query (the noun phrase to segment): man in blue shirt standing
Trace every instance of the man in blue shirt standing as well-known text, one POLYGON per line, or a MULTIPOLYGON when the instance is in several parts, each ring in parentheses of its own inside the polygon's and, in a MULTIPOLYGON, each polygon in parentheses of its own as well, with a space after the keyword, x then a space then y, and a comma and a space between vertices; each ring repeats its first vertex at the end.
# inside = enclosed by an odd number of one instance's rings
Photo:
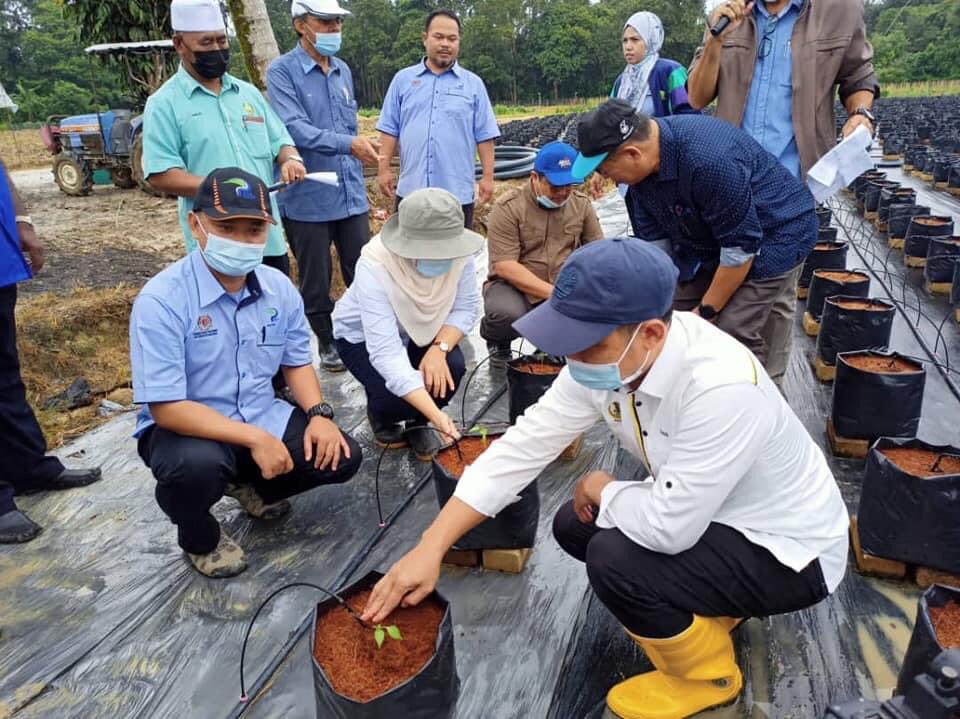
POLYGON ((321 367, 334 372, 345 370, 333 344, 331 316, 334 304, 329 295, 332 273, 330 245, 335 245, 344 282, 350 286, 361 249, 369 239, 369 208, 361 163, 377 167, 379 146, 358 135, 357 104, 350 67, 334 55, 340 50, 343 16, 351 14, 334 0, 292 0, 293 25, 300 39, 296 47, 273 62, 267 73, 270 102, 303 155, 308 172, 333 171, 339 176, 338 188, 313 182, 294 185, 278 195, 278 202, 285 232, 297 260, 300 289, 311 328, 318 337, 321 367))
POLYGON ((398 203, 414 190, 437 186, 450 192, 459 199, 463 207, 466 229, 472 229, 475 194, 480 205, 493 199, 494 141, 500 134, 484 83, 478 76, 460 66, 457 61, 460 45, 460 20, 453 11, 440 9, 428 15, 422 39, 427 56, 421 62, 401 70, 393 78, 386 94, 377 127, 381 134, 380 170, 378 175, 380 190, 386 197, 396 197, 398 203), (399 141, 400 148, 400 179, 394 188, 394 175, 390 165, 399 141), (475 192, 475 154, 480 156, 482 177, 475 192))
POLYGON ((793 322, 793 314, 784 316, 770 312, 773 305, 795 290, 797 276, 817 237, 814 199, 805 185, 743 131, 715 118, 690 115, 651 119, 621 100, 611 100, 579 121, 578 132, 581 153, 574 164, 574 175, 584 178, 596 169, 615 182, 631 184, 625 199, 636 238, 667 243, 680 272, 673 309, 694 311, 741 341, 767 366, 769 358, 782 348, 769 345, 766 337, 789 337, 790 333, 770 329, 770 323, 793 322))
POLYGON ((17 283, 28 279, 42 268, 44 261, 44 249, 35 234, 32 221, 2 162, 0 162, 0 465, 3 471, 0 481, 0 543, 20 543, 32 540, 41 532, 41 528, 15 506, 14 495, 75 488, 93 483, 101 478, 101 469, 69 470, 55 457, 46 456, 46 443, 39 425, 27 400, 21 376, 16 337, 15 308, 17 297, 17 283))
POLYGON ((209 509, 225 495, 236 498, 253 518, 275 518, 290 510, 287 498, 324 484, 347 482, 360 467, 361 448, 333 423, 334 409, 324 402, 313 365, 302 300, 287 277, 276 269, 261 265, 272 217, 266 185, 257 176, 236 168, 217 169, 202 181, 188 219, 199 248, 149 280, 135 302, 130 321, 131 360, 135 402, 143 405, 136 431, 139 454, 157 479, 156 497, 161 508, 177 526, 179 543, 198 572, 211 577, 234 576, 246 568, 243 551, 221 528, 209 509), (270 379, 281 371, 297 407, 275 396, 270 379))

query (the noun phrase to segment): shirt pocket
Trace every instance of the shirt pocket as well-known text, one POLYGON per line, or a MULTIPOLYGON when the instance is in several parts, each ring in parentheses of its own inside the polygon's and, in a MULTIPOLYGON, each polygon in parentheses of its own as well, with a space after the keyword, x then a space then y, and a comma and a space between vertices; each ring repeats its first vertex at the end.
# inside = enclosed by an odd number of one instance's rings
POLYGON ((263 326, 257 338, 256 346, 258 355, 258 366, 265 367, 273 374, 280 364, 286 344, 286 328, 279 324, 263 326))
POLYGON ((271 159, 273 154, 265 120, 262 116, 255 119, 250 119, 244 118, 242 122, 249 150, 252 157, 260 159, 262 158, 271 159))
POLYGON ((459 88, 448 90, 442 94, 442 107, 444 111, 454 118, 463 122, 472 120, 473 110, 473 97, 464 89, 459 88))
POLYGON ((358 127, 358 122, 357 115, 358 105, 355 100, 347 100, 341 97, 337 97, 335 101, 337 115, 339 120, 347 129, 351 134, 356 134, 358 127))
POLYGON ((818 38, 814 45, 815 52, 817 92, 818 104, 828 95, 832 103, 833 88, 837 83, 837 77, 840 71, 844 56, 850 44, 851 36, 841 36, 829 38, 818 38))

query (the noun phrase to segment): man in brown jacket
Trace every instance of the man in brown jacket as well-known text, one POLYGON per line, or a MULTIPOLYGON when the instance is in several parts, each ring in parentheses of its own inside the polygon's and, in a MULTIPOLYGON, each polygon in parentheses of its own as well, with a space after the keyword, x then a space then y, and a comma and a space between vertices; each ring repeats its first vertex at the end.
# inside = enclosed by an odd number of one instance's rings
POLYGON ((689 73, 688 92, 691 106, 699 109, 718 99, 716 116, 744 129, 796 175, 802 177, 836 141, 834 103, 837 91, 849 118, 843 128, 844 137, 862 124, 872 133, 874 129, 871 107, 880 90, 872 63, 873 49, 866 39, 862 0, 731 0, 718 6, 710 16, 703 46, 697 50, 689 73), (719 37, 712 37, 710 30, 723 17, 730 22, 719 37))
POLYGON ((485 314, 481 324, 481 336, 487 341, 495 362, 509 359, 509 344, 518 334, 511 325, 532 308, 549 297, 561 266, 572 251, 585 243, 602 238, 602 230, 590 199, 572 188, 580 183, 570 172, 578 151, 564 142, 552 142, 540 148, 528 183, 503 195, 491 210, 488 221, 489 280, 484 289, 485 314))

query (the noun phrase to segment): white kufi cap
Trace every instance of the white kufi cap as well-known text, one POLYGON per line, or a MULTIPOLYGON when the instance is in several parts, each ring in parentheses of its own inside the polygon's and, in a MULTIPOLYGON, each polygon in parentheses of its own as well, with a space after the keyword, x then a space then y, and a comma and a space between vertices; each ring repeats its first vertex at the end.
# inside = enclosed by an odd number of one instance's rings
POLYGON ((225 31, 226 27, 219 3, 215 0, 173 0, 171 4, 171 27, 176 32, 208 32, 225 31))
POLYGON ((291 13, 294 18, 309 14, 326 18, 341 17, 352 14, 348 11, 340 6, 338 0, 292 0, 291 7, 291 13))

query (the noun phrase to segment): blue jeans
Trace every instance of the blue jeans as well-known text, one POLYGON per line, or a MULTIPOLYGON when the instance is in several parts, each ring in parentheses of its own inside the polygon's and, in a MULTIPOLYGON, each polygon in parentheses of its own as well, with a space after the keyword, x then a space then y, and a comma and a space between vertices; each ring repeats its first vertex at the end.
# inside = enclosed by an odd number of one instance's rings
MULTIPOLYGON (((338 338, 335 342, 341 360, 350 372, 364 387, 367 397, 367 409, 372 418, 385 425, 406 421, 426 424, 426 418, 403 399, 395 395, 387 389, 385 380, 371 364, 365 343, 354 344, 338 338)), ((444 398, 433 398, 438 407, 442 408, 446 406, 458 387, 466 371, 464 354, 459 347, 455 347, 447 356, 447 363, 454 381, 454 389, 444 398)), ((419 347, 410 341, 407 346, 407 354, 412 367, 417 368, 429 347, 419 347)))

